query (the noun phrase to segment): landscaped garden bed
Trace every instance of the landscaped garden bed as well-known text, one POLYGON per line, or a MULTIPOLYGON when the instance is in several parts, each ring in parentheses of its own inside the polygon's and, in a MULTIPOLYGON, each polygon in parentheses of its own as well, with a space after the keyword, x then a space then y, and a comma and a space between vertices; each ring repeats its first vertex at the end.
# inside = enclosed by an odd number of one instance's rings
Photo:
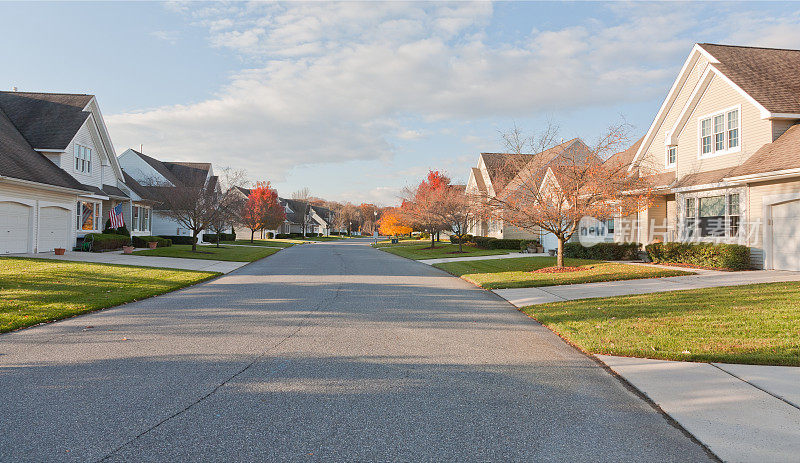
POLYGON ((534 305, 520 309, 571 343, 589 353, 671 360, 800 366, 800 282, 787 282, 689 290, 534 305))
POLYGON ((554 267, 556 261, 556 257, 543 257, 526 257, 441 263, 434 266, 473 283, 486 289, 494 289, 547 286, 662 277, 685 275, 693 273, 676 269, 667 269, 651 266, 566 258, 564 262, 565 267, 578 268, 583 269, 576 271, 546 270, 542 272, 538 270, 554 267))
POLYGON ((411 259, 418 260, 440 258, 478 256, 500 255, 508 253, 512 251, 501 249, 484 249, 474 246, 466 245, 462 245, 462 253, 459 253, 459 245, 446 242, 437 242, 434 248, 430 248, 430 241, 420 243, 408 244, 408 242, 402 242, 398 244, 385 246, 377 246, 380 250, 411 259))
POLYGON ((113 306, 165 293, 215 277, 220 273, 168 269, 42 259, 32 259, 1 257, 0 262, 0 332, 5 332, 113 306))

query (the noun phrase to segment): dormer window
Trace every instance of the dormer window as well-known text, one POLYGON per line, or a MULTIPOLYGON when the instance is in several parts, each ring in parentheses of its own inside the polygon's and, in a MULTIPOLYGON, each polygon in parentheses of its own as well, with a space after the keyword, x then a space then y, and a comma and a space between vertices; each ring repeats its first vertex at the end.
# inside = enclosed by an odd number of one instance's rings
POLYGON ((677 146, 668 146, 666 153, 666 167, 675 167, 677 160, 677 146))
POLYGON ((741 123, 740 118, 740 111, 738 107, 715 114, 700 118, 699 123, 700 147, 700 157, 709 157, 728 153, 739 150, 740 142, 739 128, 741 123))
POLYGON ((75 168, 76 172, 87 173, 91 173, 91 156, 92 152, 91 148, 77 144, 74 145, 75 168))

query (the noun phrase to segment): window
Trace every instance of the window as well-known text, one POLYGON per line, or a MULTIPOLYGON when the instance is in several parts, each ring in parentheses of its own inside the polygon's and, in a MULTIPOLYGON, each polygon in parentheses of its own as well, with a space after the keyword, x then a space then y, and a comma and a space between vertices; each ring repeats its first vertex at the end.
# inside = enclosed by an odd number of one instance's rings
POLYGON ((606 226, 608 234, 612 234, 613 236, 615 228, 614 219, 607 219, 606 222, 606 226))
POLYGON ((739 130, 738 132, 739 123, 738 110, 734 110, 727 113, 728 146, 730 150, 730 148, 734 148, 739 146, 739 130))
POLYGON ((132 219, 131 225, 134 231, 146 231, 151 229, 151 212, 150 208, 145 207, 141 206, 133 206, 132 219))
POLYGON ((91 173, 91 157, 92 151, 90 148, 77 144, 74 145, 75 167, 76 172, 91 173))
POLYGON ((740 228, 740 194, 729 194, 695 198, 686 198, 685 223, 687 237, 699 236, 706 237, 738 237, 740 228))
POLYGON ((135 206, 131 209, 133 209, 133 214, 132 222, 131 226, 133 230, 138 231, 142 229, 140 228, 139 227, 139 211, 140 207, 136 206, 135 206))
POLYGON ((76 215, 77 221, 76 226, 77 230, 84 231, 99 231, 101 223, 101 204, 99 203, 84 201, 77 202, 76 215))
POLYGON ((739 202, 739 194, 732 194, 728 196, 728 223, 727 236, 731 237, 735 237, 739 235, 739 217, 740 213, 739 202))
POLYGON ((725 235, 725 195, 713 196, 699 198, 699 214, 700 236, 707 237, 716 237, 725 235))
POLYGON ((709 118, 701 121, 701 134, 702 154, 707 154, 712 152, 711 141, 711 119, 709 118))
POLYGON ((695 198, 686 198, 686 229, 687 237, 695 236, 696 216, 696 202, 695 198))
POLYGON ((674 166, 676 165, 677 157, 677 147, 675 146, 669 146, 667 149, 667 159, 666 161, 667 167, 674 166))
POLYGON ((740 123, 740 110, 737 108, 707 117, 700 120, 700 152, 701 156, 707 156, 715 154, 725 154, 725 152, 738 148, 740 144, 740 135, 739 131, 740 123))

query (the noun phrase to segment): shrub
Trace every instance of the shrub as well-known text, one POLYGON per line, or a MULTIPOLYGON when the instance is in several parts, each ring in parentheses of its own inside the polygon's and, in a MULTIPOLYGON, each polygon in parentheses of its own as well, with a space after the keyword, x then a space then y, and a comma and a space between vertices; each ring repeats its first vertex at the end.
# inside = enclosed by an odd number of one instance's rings
POLYGON ((455 235, 451 235, 450 238, 450 242, 454 244, 459 244, 459 242, 464 243, 468 243, 472 241, 473 240, 473 236, 469 234, 464 234, 461 239, 459 237, 455 235))
POLYGON ((90 238, 93 240, 92 249, 94 251, 100 251, 120 249, 122 246, 129 245, 130 241, 130 237, 129 236, 106 233, 92 233, 85 236, 84 241, 90 238))
MULTIPOLYGON (((220 241, 235 241, 236 237, 235 233, 220 233, 220 241)), ((203 234, 203 242, 213 243, 217 243, 217 234, 203 234)))
POLYGON ((195 238, 191 236, 171 235, 159 235, 163 238, 170 239, 172 244, 181 245, 190 245, 195 244, 195 238))
POLYGON ((486 249, 502 249, 519 250, 523 240, 517 239, 500 239, 492 237, 480 237, 476 236, 471 239, 479 247, 486 249))
POLYGON ((157 247, 168 247, 172 245, 172 241, 171 239, 155 236, 133 236, 131 239, 134 246, 140 248, 144 248, 148 247, 148 242, 158 242, 157 247))
POLYGON ((744 270, 750 268, 750 251, 747 246, 731 244, 694 243, 668 242, 666 243, 654 243, 646 246, 645 248, 651 260, 657 263, 677 263, 697 266, 730 270, 744 270))
POLYGON ((126 226, 115 228, 111 228, 110 219, 106 219, 104 230, 103 230, 102 234, 116 234, 121 235, 130 236, 130 233, 126 226))
POLYGON ((619 260, 634 260, 638 259, 638 252, 641 246, 637 243, 599 243, 590 247, 586 247, 578 243, 565 243, 564 248, 564 257, 597 260, 604 260, 608 261, 619 260))

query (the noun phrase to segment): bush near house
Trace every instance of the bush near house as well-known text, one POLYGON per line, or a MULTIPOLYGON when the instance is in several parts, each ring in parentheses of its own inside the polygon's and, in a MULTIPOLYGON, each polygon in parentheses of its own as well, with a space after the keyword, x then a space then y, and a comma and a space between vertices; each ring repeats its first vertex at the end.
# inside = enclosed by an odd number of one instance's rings
POLYGON ((621 260, 638 260, 638 253, 641 246, 637 243, 599 243, 593 246, 586 247, 578 243, 566 243, 564 246, 564 256, 570 258, 610 261, 621 260))
POLYGON ((133 245, 138 248, 147 248, 149 242, 158 242, 157 247, 168 247, 172 245, 172 240, 170 239, 157 236, 133 236, 132 241, 133 245))
POLYGON ((462 239, 454 235, 450 236, 450 242, 454 244, 459 244, 459 242, 463 243, 467 243, 474 242, 474 236, 469 234, 465 234, 462 239))
POLYGON ((172 244, 186 244, 190 245, 195 244, 195 239, 191 236, 169 235, 160 235, 161 238, 170 239, 172 244))
POLYGON ((745 270, 750 268, 750 249, 744 245, 701 243, 696 244, 675 242, 655 243, 646 246, 645 248, 651 260, 657 263, 674 263, 728 270, 745 270))
POLYGON ((106 233, 93 233, 91 234, 87 234, 83 241, 91 238, 93 242, 92 247, 92 251, 102 251, 119 249, 131 242, 130 236, 106 233))
POLYGON ((472 241, 478 246, 485 249, 504 249, 517 250, 521 249, 522 242, 526 240, 516 239, 501 239, 490 237, 481 237, 477 236, 472 238, 472 241))
MULTIPOLYGON (((219 233, 219 242, 226 241, 236 241, 236 233, 219 233)), ((217 243, 217 234, 203 234, 203 242, 212 243, 217 243)))

